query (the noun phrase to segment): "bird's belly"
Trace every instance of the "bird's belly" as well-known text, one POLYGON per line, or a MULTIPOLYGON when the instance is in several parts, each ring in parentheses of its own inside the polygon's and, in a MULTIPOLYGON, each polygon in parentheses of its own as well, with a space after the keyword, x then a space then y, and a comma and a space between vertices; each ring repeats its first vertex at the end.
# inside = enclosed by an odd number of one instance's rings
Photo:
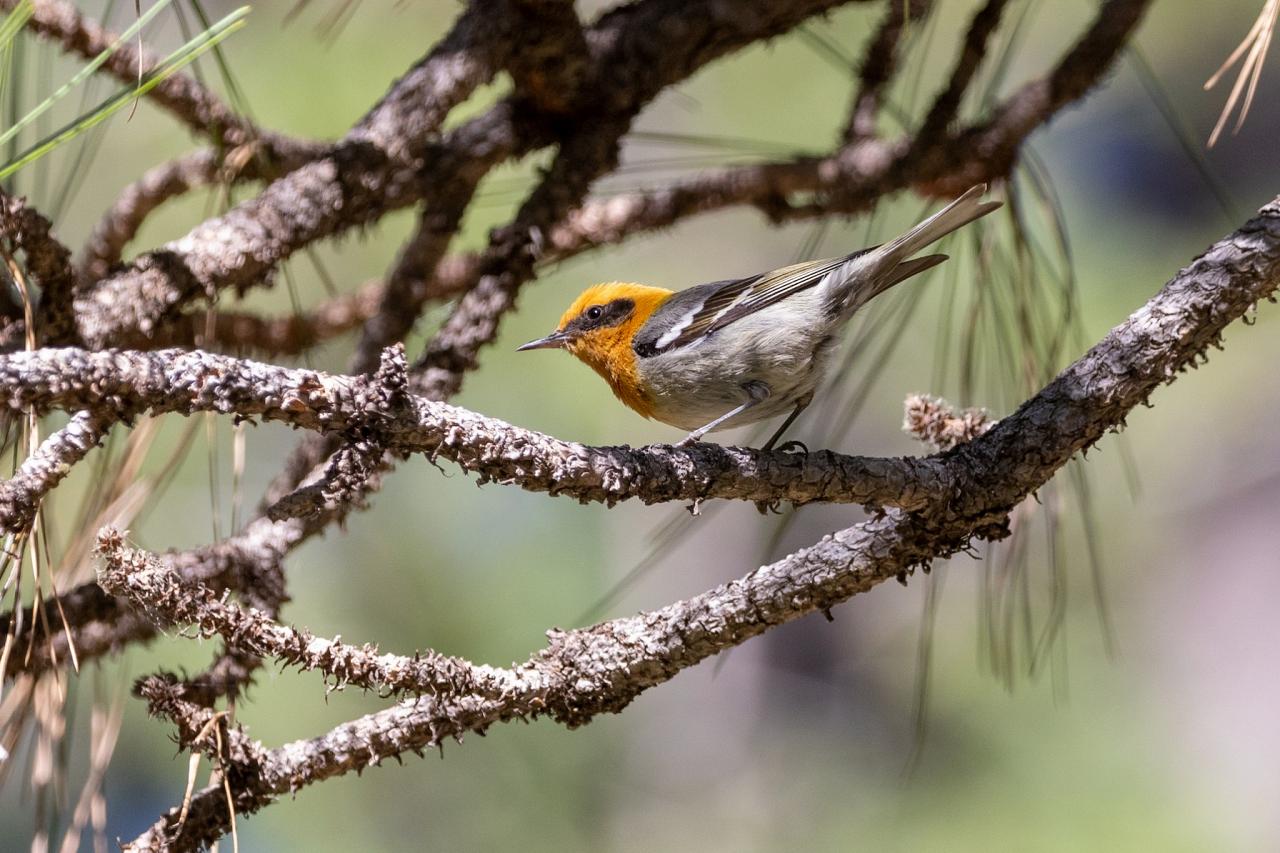
POLYGON ((719 426, 717 431, 789 414, 800 400, 812 395, 822 378, 836 342, 827 329, 778 321, 771 312, 761 312, 764 316, 746 318, 687 348, 639 360, 638 368, 652 395, 653 418, 685 430, 695 430, 751 399, 747 386, 759 382, 770 390, 767 398, 719 426))

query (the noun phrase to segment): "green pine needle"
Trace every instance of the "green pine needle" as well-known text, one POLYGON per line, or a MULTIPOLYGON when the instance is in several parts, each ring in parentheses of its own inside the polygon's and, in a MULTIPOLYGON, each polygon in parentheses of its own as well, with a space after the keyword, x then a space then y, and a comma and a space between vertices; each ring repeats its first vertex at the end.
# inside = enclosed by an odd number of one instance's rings
MULTIPOLYGON (((0 134, 0 144, 3 144, 18 134, 25 126, 29 125, 61 99, 67 95, 84 82, 126 42, 172 1, 170 0, 159 0, 142 15, 107 48, 59 88, 12 126, 0 134)), ((0 40, 4 37, 1 33, 0 40)))
POLYGON ((140 98, 168 77, 181 69, 242 26, 250 7, 241 7, 186 43, 163 60, 159 67, 143 76, 139 85, 121 90, 88 112, 38 142, 0 167, 0 179, 4 179, 25 166, 105 120, 136 98, 140 98))

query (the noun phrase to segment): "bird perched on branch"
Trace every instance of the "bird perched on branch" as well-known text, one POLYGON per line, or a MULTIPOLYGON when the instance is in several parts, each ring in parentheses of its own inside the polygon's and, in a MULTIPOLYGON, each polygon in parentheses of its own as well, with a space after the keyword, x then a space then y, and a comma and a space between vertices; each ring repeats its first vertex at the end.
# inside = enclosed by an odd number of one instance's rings
POLYGON ((745 278, 699 285, 679 292, 638 284, 617 282, 591 286, 572 303, 555 331, 518 349, 564 348, 598 372, 622 402, 640 414, 691 431, 679 444, 695 443, 706 434, 790 413, 764 449, 770 449, 810 402, 827 368, 842 328, 859 308, 885 290, 948 259, 944 254, 911 257, 944 236, 1000 207, 1000 202, 981 202, 986 184, 974 186, 942 210, 887 243, 838 258, 805 262, 745 278))

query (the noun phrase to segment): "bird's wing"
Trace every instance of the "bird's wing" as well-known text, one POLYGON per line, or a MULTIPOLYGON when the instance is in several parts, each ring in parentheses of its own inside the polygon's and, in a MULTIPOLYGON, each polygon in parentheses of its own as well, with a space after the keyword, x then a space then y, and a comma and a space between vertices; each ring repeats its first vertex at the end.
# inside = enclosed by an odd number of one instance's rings
POLYGON ((703 285, 681 292, 662 308, 665 315, 648 340, 636 341, 642 355, 654 355, 691 344, 737 320, 759 311, 817 284, 827 275, 849 260, 870 250, 863 250, 848 256, 804 262, 747 278, 703 285))

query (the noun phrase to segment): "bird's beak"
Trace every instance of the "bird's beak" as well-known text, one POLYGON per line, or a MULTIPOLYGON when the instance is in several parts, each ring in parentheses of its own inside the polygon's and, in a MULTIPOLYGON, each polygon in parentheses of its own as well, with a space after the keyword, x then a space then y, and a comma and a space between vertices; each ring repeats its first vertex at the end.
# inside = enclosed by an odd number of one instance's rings
POLYGON ((558 330, 542 338, 531 341, 517 348, 517 351, 524 351, 547 348, 563 348, 570 342, 571 338, 567 333, 558 330))

